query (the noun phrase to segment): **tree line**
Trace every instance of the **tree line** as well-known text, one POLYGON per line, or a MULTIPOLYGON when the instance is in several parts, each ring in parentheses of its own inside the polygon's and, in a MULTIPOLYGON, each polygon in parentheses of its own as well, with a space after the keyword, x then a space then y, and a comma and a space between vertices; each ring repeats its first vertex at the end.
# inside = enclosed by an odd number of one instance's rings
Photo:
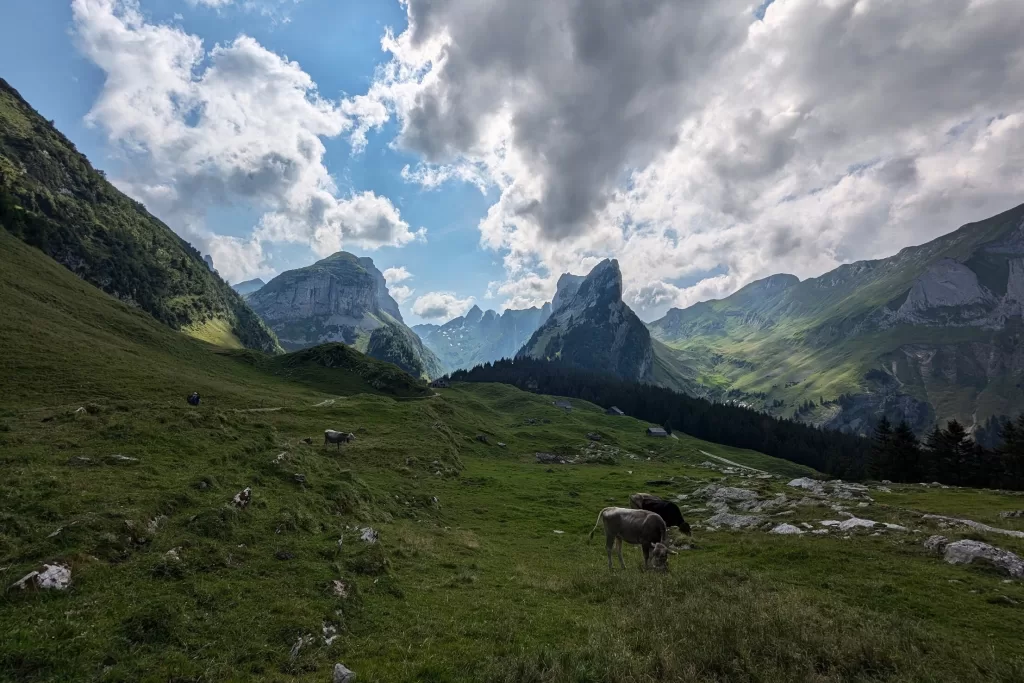
POLYGON ((956 420, 950 420, 944 428, 937 427, 921 441, 905 421, 895 426, 884 417, 875 428, 867 469, 868 476, 875 479, 886 479, 899 482, 935 481, 943 484, 973 487, 1024 490, 1024 413, 1014 421, 1007 420, 1001 424, 999 444, 994 447, 987 447, 971 438, 964 426, 956 420))
POLYGON ((513 360, 506 359, 455 372, 450 376, 453 381, 499 382, 542 393, 582 399, 606 407, 616 406, 628 415, 709 441, 752 450, 808 466, 836 477, 861 480, 867 476, 866 467, 871 450, 871 440, 860 436, 823 429, 788 419, 781 419, 747 408, 695 398, 663 387, 621 379, 553 361, 520 358, 513 360))
POLYGON ((662 387, 626 380, 553 361, 524 358, 501 360, 451 374, 452 381, 504 383, 535 392, 583 399, 606 408, 615 406, 631 416, 709 441, 752 450, 811 467, 832 476, 852 480, 871 479, 904 482, 935 481, 950 485, 1024 490, 1024 416, 987 427, 1000 434, 997 447, 987 447, 974 441, 960 423, 952 419, 942 428, 936 427, 922 442, 905 421, 895 426, 883 417, 871 438, 820 428, 786 418, 777 418, 752 409, 696 398, 662 387))

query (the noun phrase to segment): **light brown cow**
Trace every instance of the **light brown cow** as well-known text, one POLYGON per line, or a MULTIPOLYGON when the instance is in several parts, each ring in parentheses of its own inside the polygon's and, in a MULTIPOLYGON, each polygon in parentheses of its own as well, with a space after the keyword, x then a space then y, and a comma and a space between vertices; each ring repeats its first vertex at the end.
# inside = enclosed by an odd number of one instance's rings
POLYGON ((606 538, 606 546, 609 570, 613 568, 612 551, 614 547, 618 555, 621 567, 625 569, 622 553, 622 541, 641 546, 644 557, 644 568, 667 569, 668 548, 665 544, 667 532, 665 522, 658 514, 644 510, 613 507, 607 507, 601 511, 596 523, 589 536, 591 540, 595 532, 603 525, 606 538))

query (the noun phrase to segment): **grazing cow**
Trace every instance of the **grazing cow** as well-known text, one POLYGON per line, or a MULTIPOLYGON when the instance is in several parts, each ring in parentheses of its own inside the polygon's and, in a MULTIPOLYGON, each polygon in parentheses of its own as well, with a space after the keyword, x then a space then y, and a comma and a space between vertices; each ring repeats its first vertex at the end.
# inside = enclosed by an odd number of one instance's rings
POLYGON ((591 540, 595 532, 603 525, 606 538, 606 546, 609 570, 613 568, 612 557, 612 548, 616 549, 622 568, 625 569, 621 546, 623 541, 632 544, 641 546, 644 557, 644 568, 667 569, 668 548, 665 544, 667 531, 664 520, 655 513, 642 510, 612 507, 607 507, 601 511, 596 523, 589 536, 591 540))
POLYGON ((328 429, 324 433, 324 447, 330 443, 337 444, 339 450, 342 443, 347 443, 353 441, 357 437, 352 433, 346 433, 328 429))
POLYGON ((689 525, 685 520, 678 506, 670 501, 665 501, 655 496, 643 493, 635 493, 630 496, 630 507, 634 509, 640 509, 656 513, 663 519, 668 527, 676 526, 685 534, 692 537, 692 531, 689 525))

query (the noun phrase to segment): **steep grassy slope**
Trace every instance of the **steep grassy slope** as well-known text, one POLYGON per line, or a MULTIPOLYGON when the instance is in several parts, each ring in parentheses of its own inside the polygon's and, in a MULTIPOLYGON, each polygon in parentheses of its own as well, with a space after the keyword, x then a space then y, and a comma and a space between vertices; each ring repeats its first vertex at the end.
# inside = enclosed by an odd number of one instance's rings
POLYGON ((1021 302, 1013 291, 1023 256, 1024 205, 984 221, 970 224, 924 245, 907 248, 891 258, 853 263, 802 283, 793 276, 779 275, 755 282, 726 299, 701 303, 684 310, 675 309, 649 326, 653 337, 685 354, 697 371, 699 381, 716 394, 789 416, 805 401, 833 400, 845 393, 854 395, 844 405, 820 406, 800 417, 868 431, 883 413, 896 420, 906 417, 922 431, 938 420, 956 418, 969 425, 983 422, 989 415, 1014 414, 1024 405, 1024 366, 1020 352, 1021 302))
POLYGON ((86 280, 122 300, 135 305, 171 327, 192 331, 210 339, 209 326, 230 329, 229 342, 268 352, 280 351, 275 338, 237 293, 209 269, 198 252, 137 203, 113 187, 66 138, 34 111, 7 83, 0 78, 0 226, 44 252, 86 280))
MULTIPOLYGON (((375 392, 359 374, 345 370, 354 353, 342 344, 271 358, 248 351, 223 351, 178 334, 104 295, 16 240, 0 233, 0 317, 0 408, 0 681, 326 681, 339 660, 358 672, 360 681, 571 681, 620 683, 640 681, 1018 681, 1024 673, 1019 647, 1024 589, 983 571, 947 566, 923 551, 918 535, 793 537, 696 530, 693 549, 674 555, 668 575, 641 573, 635 548, 626 549, 628 571, 607 572, 602 544, 585 540, 599 509, 639 490, 688 495, 710 481, 755 488, 768 497, 805 468, 688 438, 648 440, 639 421, 609 416, 582 401, 566 414, 544 397, 500 385, 459 385, 423 400, 401 400, 375 392), (71 567, 72 587, 62 592, 6 588, 45 561, 71 567), (780 480, 726 475, 700 465, 709 454, 786 476, 780 480), (316 436, 327 427, 354 431, 358 440, 342 449, 323 447, 316 436), (591 460, 577 465, 536 465, 535 450, 591 460), (253 500, 243 509, 230 500, 248 486, 253 500), (197 410, 183 401, 192 388, 205 396, 197 410), (366 525, 380 532, 377 544, 359 540, 366 525), (600 433, 600 447, 585 436, 600 433)), ((919 526, 921 520, 898 505, 960 512, 975 494, 982 522, 1024 525, 998 517, 998 511, 1020 506, 1019 496, 905 487, 884 495, 860 514, 919 526)), ((784 519, 813 522, 832 511, 801 508, 784 519)), ((693 522, 705 518, 694 499, 682 502, 693 522)), ((1024 543, 999 537, 998 544, 1024 552, 1024 543)))

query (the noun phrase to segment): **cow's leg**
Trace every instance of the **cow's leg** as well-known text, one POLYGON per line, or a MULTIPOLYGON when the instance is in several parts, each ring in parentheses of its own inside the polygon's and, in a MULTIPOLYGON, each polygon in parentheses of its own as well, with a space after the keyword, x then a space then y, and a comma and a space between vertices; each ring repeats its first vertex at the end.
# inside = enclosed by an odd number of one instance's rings
POLYGON ((622 553, 622 539, 617 537, 616 542, 618 556, 622 570, 626 568, 625 565, 622 553))
POLYGON ((613 570, 612 553, 613 547, 615 544, 615 540, 613 537, 606 535, 606 549, 608 562, 608 566, 609 570, 613 570))
POLYGON ((645 570, 648 568, 651 549, 652 547, 650 543, 642 543, 642 549, 644 558, 643 569, 645 570))

